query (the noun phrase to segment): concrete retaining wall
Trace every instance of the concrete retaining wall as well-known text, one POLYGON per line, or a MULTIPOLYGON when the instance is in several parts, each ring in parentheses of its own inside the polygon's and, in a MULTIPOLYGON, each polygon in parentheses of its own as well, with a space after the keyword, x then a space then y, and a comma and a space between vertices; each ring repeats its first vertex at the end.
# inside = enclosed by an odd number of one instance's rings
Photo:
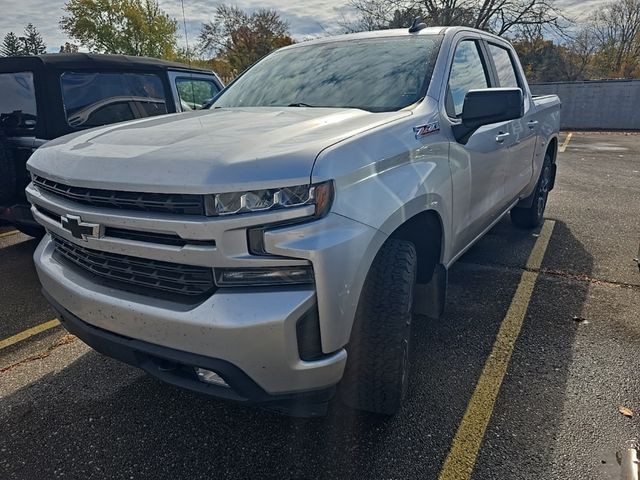
POLYGON ((534 84, 530 86, 534 95, 557 94, 562 101, 561 122, 561 129, 618 130, 640 130, 640 80, 612 80, 606 81, 571 82, 534 84))

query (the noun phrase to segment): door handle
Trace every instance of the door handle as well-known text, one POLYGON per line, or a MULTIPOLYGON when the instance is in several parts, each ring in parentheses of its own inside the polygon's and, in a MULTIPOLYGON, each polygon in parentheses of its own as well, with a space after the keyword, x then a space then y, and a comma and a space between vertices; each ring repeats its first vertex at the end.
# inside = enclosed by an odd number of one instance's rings
POLYGON ((533 129, 537 126, 539 122, 535 120, 531 120, 533 121, 529 121, 527 124, 529 128, 529 129, 533 129))
POLYGON ((496 136, 495 139, 497 143, 502 144, 504 143, 505 139, 509 137, 510 135, 510 133, 499 132, 496 136))

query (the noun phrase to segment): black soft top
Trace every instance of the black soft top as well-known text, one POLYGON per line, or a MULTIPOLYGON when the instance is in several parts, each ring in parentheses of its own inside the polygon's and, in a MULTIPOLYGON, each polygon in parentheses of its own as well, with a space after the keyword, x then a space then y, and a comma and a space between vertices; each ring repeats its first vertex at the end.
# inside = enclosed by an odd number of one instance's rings
POLYGON ((177 70, 196 71, 211 74, 210 70, 190 66, 180 63, 152 58, 121 55, 82 53, 65 53, 61 54, 47 54, 36 56, 29 56, 7 57, 0 58, 0 72, 8 72, 41 69, 84 69, 88 68, 136 70, 153 71, 177 70))

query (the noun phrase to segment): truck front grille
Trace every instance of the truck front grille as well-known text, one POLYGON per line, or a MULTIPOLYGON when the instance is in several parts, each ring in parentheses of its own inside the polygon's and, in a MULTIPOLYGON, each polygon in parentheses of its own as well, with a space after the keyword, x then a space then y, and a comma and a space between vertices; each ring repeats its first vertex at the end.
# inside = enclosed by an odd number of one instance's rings
POLYGON ((208 268, 153 260, 99 251, 79 246, 56 235, 52 234, 56 252, 66 259, 82 269, 113 283, 114 288, 128 289, 128 285, 143 288, 144 293, 151 292, 160 293, 164 292, 191 298, 213 293, 215 286, 212 269, 208 268))
POLYGON ((146 211, 190 215, 205 215, 204 199, 203 195, 181 194, 168 194, 106 190, 70 186, 38 176, 33 176, 33 182, 38 188, 78 203, 101 207, 140 211, 146 211))

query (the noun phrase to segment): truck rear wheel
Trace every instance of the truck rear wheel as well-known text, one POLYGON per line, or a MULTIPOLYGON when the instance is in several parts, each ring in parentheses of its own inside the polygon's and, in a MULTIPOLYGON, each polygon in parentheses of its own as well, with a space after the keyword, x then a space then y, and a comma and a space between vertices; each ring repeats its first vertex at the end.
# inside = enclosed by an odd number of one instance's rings
POLYGON ((411 242, 390 238, 383 245, 375 258, 367 277, 360 298, 349 345, 347 347, 348 359, 340 389, 341 399, 352 408, 393 416, 400 408, 408 386, 409 349, 413 299, 417 268, 417 256, 415 248, 411 242))
POLYGON ((14 159, 10 149, 0 138, 0 203, 11 200, 15 196, 17 179, 14 159))
POLYGON ((512 222, 519 228, 528 229, 538 227, 543 221, 544 212, 546 207, 548 195, 553 181, 553 170, 551 153, 547 152, 544 161, 538 182, 536 186, 532 203, 530 207, 524 208, 515 208, 511 210, 510 214, 512 222))

